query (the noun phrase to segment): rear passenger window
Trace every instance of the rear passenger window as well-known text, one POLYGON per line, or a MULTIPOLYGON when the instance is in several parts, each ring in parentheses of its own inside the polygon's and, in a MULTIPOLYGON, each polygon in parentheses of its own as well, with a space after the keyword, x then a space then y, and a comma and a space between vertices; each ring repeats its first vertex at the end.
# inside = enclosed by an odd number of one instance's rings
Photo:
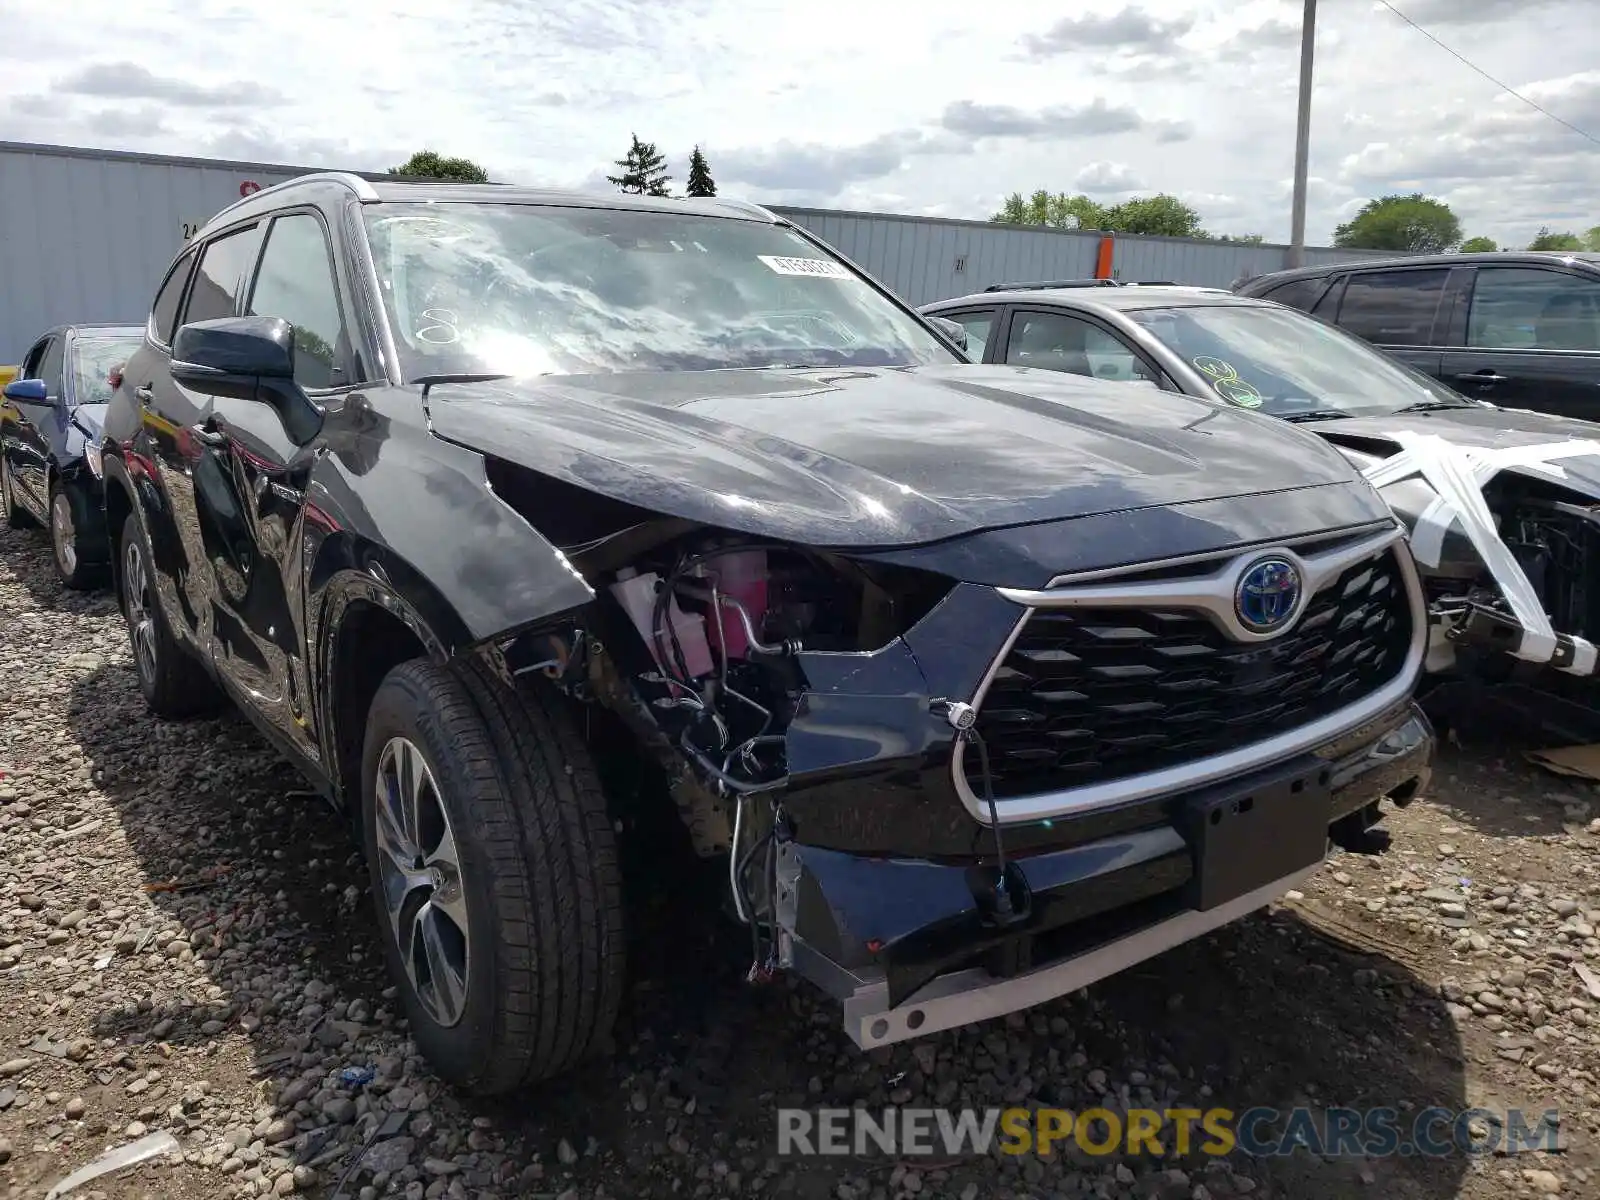
POLYGON ((1431 343, 1433 321, 1449 274, 1446 268, 1365 272, 1351 275, 1339 312, 1338 324, 1348 331, 1371 342, 1382 345, 1424 346, 1431 343))
POLYGON ((352 382, 343 366, 349 348, 344 327, 330 248, 320 220, 308 214, 296 214, 277 218, 271 227, 247 310, 248 314, 283 318, 294 327, 296 381, 307 389, 338 387, 352 382))
POLYGON ((1309 312, 1327 287, 1328 279, 1324 276, 1295 280, 1279 285, 1263 293, 1261 298, 1301 310, 1309 312))
POLYGON ((251 226, 224 235, 207 243, 202 250, 199 266, 183 317, 183 324, 234 316, 241 283, 254 260, 260 237, 260 226, 251 226))
POLYGON ((184 289, 195 260, 195 252, 189 251, 177 260, 162 285, 154 301, 148 325, 148 333, 161 345, 169 345, 175 331, 175 325, 184 289))
POLYGON ((1482 267, 1477 271, 1468 324, 1468 345, 1475 348, 1504 349, 1534 349, 1579 352, 1600 351, 1600 282, 1561 272, 1537 268, 1482 267))
POLYGON ((1332 324, 1348 277, 1341 276, 1336 278, 1328 288, 1309 310, 1311 315, 1332 324))

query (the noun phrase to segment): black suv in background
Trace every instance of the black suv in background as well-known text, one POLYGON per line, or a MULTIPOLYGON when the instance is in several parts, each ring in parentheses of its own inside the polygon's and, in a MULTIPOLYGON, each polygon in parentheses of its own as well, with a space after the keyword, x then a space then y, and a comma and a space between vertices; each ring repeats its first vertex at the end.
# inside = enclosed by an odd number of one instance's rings
POLYGON ((945 335, 796 226, 748 204, 313 176, 259 192, 216 215, 170 267, 105 423, 106 504, 139 686, 155 714, 175 717, 226 695, 361 829, 382 942, 418 1044, 442 1075, 467 1089, 496 1092, 567 1068, 608 1033, 622 994, 624 861, 698 852, 750 936, 752 982, 793 970, 841 1000, 847 1034, 869 1048, 999 1015, 1076 989, 1264 905, 1318 867, 1332 839, 1370 850, 1381 799, 1405 803, 1425 784, 1434 737, 1412 700, 1427 636, 1422 590, 1402 526, 1339 452, 1297 427, 1187 396, 965 361, 945 335))
POLYGON ((1457 390, 1493 404, 1591 420, 1600 419, 1600 254, 1500 252, 1411 257, 1272 273, 1241 283, 1235 291, 1298 308, 1363 338, 1457 390))

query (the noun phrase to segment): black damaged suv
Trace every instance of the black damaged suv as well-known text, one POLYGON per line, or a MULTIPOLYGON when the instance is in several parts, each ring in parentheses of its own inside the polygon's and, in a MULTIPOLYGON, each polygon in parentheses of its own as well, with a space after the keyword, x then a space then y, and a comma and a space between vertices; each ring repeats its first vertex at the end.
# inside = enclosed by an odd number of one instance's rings
POLYGON ((624 979, 619 807, 658 804, 695 852, 723 862, 731 906, 753 935, 752 980, 797 971, 841 1000, 847 1033, 866 1048, 987 1018, 1066 993, 1268 903, 1318 866, 1330 843, 1369 839, 1384 796, 1404 804, 1426 783, 1433 735, 1411 701, 1426 635, 1421 592, 1400 525, 1341 455, 1299 428, 1194 399, 1042 371, 963 363, 954 342, 804 232, 752 205, 359 180, 318 174, 262 191, 217 214, 171 266, 108 416, 103 454, 119 591, 143 692, 155 714, 179 717, 228 696, 361 830, 384 945, 418 1042, 443 1076, 472 1091, 501 1091, 570 1067, 608 1031, 624 979), (659 789, 601 789, 621 737, 659 789))

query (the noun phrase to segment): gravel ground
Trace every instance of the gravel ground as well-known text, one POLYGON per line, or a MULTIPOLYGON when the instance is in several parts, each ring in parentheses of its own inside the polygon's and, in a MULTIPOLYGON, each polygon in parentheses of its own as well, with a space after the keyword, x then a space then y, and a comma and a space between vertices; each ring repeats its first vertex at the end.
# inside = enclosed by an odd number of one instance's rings
POLYGON ((114 603, 57 588, 42 536, 0 530, 0 1197, 33 1197, 106 1149, 164 1129, 183 1152, 85 1186, 74 1196, 202 1198, 292 1194, 350 1196, 561 1198, 754 1195, 885 1200, 891 1197, 1349 1197, 1485 1199, 1520 1194, 1600 1195, 1600 1010, 1571 963, 1600 960, 1600 830, 1593 788, 1533 771, 1514 747, 1448 748, 1432 793, 1390 820, 1395 845, 1381 858, 1339 857, 1282 905, 1066 1000, 1002 1021, 863 1056, 838 1031, 835 1011, 803 986, 745 987, 742 938, 708 911, 716 877, 641 870, 629 901, 632 982, 612 1056, 574 1078, 504 1102, 464 1102, 440 1086, 416 1055, 380 966, 362 869, 340 822, 239 718, 159 725, 144 714, 114 603), (1126 1106, 1309 1105, 1561 1108, 1565 1153, 1451 1159, 1120 1160, 1076 1155, 955 1161, 775 1158, 775 1107, 892 1104, 1126 1106))

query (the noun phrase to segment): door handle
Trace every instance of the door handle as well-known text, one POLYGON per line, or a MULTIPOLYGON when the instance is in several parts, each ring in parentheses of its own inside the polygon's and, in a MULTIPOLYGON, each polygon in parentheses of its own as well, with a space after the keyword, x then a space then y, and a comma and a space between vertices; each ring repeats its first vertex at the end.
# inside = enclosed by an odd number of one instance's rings
POLYGON ((1485 371, 1476 373, 1464 373, 1456 375, 1456 379, 1461 382, 1490 385, 1508 382, 1507 377, 1491 371, 1485 371))
POLYGON ((211 448, 220 448, 226 445, 227 440, 226 435, 207 425, 194 425, 189 427, 189 432, 197 442, 211 448))
POLYGON ((146 384, 138 386, 134 390, 134 394, 137 400, 142 404, 150 404, 153 400, 153 389, 151 385, 146 384))

